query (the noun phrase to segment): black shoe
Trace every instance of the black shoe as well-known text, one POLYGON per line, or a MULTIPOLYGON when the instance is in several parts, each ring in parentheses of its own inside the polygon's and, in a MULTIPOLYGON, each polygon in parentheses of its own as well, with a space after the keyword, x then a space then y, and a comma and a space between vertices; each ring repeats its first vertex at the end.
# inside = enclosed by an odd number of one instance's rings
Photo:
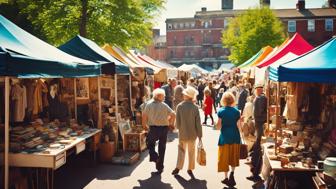
POLYGON ((253 175, 245 178, 251 181, 256 182, 262 180, 260 176, 259 175, 255 176, 253 175))
POLYGON ((187 172, 192 179, 194 179, 195 178, 193 173, 192 170, 187 170, 187 172))
POLYGON ((232 184, 230 183, 228 178, 225 179, 221 181, 221 182, 229 187, 233 187, 229 184, 232 184))
POLYGON ((177 168, 175 168, 172 173, 172 175, 178 175, 179 171, 179 169, 177 168))
POLYGON ((231 172, 229 177, 229 181, 231 186, 232 187, 236 185, 236 182, 234 178, 234 172, 231 172))

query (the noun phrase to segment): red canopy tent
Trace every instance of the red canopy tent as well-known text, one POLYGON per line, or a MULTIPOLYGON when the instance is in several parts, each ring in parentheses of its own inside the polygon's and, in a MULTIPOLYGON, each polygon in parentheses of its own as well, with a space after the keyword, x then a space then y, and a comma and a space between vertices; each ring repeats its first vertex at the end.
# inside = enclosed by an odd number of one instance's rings
POLYGON ((312 46, 305 40, 303 38, 300 34, 296 33, 287 43, 279 49, 277 51, 274 55, 264 60, 257 65, 258 68, 262 68, 270 65, 284 56, 290 52, 294 54, 299 56, 313 49, 314 47, 312 46))

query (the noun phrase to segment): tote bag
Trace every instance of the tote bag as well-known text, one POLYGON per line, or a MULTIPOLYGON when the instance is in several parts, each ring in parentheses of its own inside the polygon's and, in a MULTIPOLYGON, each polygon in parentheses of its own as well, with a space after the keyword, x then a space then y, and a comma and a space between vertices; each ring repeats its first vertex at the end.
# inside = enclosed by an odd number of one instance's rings
POLYGON ((204 149, 202 141, 200 140, 198 144, 197 159, 198 164, 202 166, 206 166, 206 153, 204 149))

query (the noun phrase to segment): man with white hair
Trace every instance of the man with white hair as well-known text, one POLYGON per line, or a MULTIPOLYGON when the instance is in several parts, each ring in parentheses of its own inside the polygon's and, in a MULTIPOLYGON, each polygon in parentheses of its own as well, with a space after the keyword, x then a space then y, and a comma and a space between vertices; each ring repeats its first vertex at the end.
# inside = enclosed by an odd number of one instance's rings
POLYGON ((169 128, 173 130, 175 128, 174 124, 175 118, 175 113, 167 104, 163 102, 165 99, 165 90, 158 88, 153 91, 153 100, 149 101, 145 108, 143 112, 142 119, 142 125, 144 129, 149 130, 146 141, 150 156, 150 161, 156 163, 156 168, 160 174, 163 170, 164 166, 164 159, 168 132, 169 128), (156 141, 159 141, 158 150, 158 154, 155 150, 155 145, 156 141))
POLYGON ((189 164, 187 172, 192 178, 194 177, 192 171, 195 167, 195 140, 198 138, 200 141, 202 137, 202 129, 199 110, 197 106, 193 102, 197 96, 198 92, 195 88, 189 86, 183 91, 183 95, 184 101, 180 103, 177 107, 176 114, 176 126, 179 131, 178 158, 176 168, 172 173, 174 175, 178 174, 183 167, 185 157, 186 149, 188 149, 189 164))

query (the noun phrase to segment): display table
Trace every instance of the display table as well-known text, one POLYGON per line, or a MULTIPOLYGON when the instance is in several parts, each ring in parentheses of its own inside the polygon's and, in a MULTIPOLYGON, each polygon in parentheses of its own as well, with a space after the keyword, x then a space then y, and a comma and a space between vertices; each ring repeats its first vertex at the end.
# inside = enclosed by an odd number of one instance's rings
POLYGON ((97 151, 100 138, 101 130, 97 129, 90 133, 75 137, 76 139, 58 149, 53 149, 49 148, 42 152, 36 153, 9 153, 9 165, 13 167, 18 167, 41 168, 47 168, 47 178, 48 188, 53 188, 53 171, 57 169, 66 163, 67 156, 72 153, 78 154, 88 148, 93 151, 94 159, 96 158, 96 151, 97 151), (90 140, 92 140, 91 146, 88 147, 86 143, 90 140), (51 179, 50 176, 50 171, 51 173, 51 179))
POLYGON ((265 180, 267 180, 267 188, 272 189, 284 189, 288 188, 289 185, 287 181, 290 178, 304 179, 306 180, 305 184, 307 185, 301 187, 303 188, 310 188, 310 185, 313 189, 313 181, 312 179, 314 175, 318 172, 322 171, 315 166, 314 168, 307 168, 303 166, 301 162, 296 163, 294 167, 282 167, 281 165, 281 161, 277 160, 274 160, 270 157, 274 156, 274 148, 274 143, 264 143, 263 146, 264 153, 263 158, 263 162, 262 175, 265 180), (273 146, 271 149, 269 146, 273 146))

